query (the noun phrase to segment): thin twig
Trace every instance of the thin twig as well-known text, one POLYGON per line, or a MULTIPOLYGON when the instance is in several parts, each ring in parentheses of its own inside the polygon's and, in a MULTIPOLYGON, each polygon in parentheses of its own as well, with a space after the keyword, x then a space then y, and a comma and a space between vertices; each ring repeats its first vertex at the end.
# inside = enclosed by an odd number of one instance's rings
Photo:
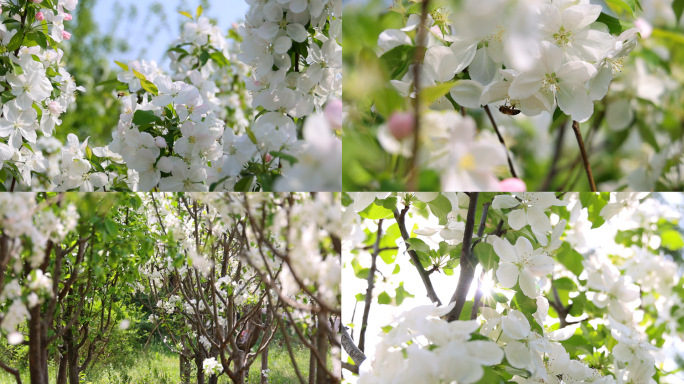
POLYGON ((553 179, 556 175, 558 171, 557 165, 561 157, 563 140, 564 139, 566 120, 560 126, 558 132, 554 155, 548 174, 540 190, 545 191, 549 190, 549 188, 553 179))
POLYGON ((590 165, 582 137, 578 122, 574 120, 572 126, 576 136, 582 157, 590 186, 592 193, 597 191, 594 181, 590 165))
MULTIPOLYGON (((415 251, 411 250, 407 250, 408 253, 422 280, 427 292, 427 295, 433 303, 437 303, 441 307, 441 302, 437 296, 427 272, 422 265, 415 251)), ((410 238, 405 225, 405 215, 409 208, 407 204, 400 214, 396 208, 393 213, 399 227, 401 235, 405 243, 410 238)))
POLYGON ((382 227, 383 219, 379 219, 377 234, 372 257, 371 267, 368 274, 367 281, 367 288, 363 315, 358 347, 362 351, 364 351, 365 341, 365 336, 368 320, 372 299, 372 293, 374 285, 374 280, 376 268, 376 262, 379 251, 379 245, 382 238, 382 227))
POLYGON ((491 112, 487 104, 486 106, 485 104, 484 109, 488 116, 498 137, 500 142, 504 147, 506 154, 509 166, 510 171, 513 177, 518 178, 514 168, 510 154, 508 150, 504 139, 500 132, 491 112))
MULTIPOLYGON (((486 272, 483 264, 479 280, 478 281, 478 288, 475 295, 472 309, 471 314, 471 320, 476 319, 480 302, 483 295, 482 287, 482 283, 484 279, 486 272)), ((479 238, 473 246, 473 250, 478 241, 480 242, 484 232, 489 207, 491 204, 490 202, 483 204, 483 209, 479 227, 477 233, 477 237, 479 238)))
POLYGON ((416 159, 419 145, 420 131, 420 75, 421 67, 420 62, 422 58, 425 45, 427 28, 426 27, 426 21, 428 13, 428 6, 429 0, 424 0, 422 4, 422 9, 420 23, 416 35, 416 47, 414 56, 413 80, 415 91, 414 101, 415 105, 414 120, 414 138, 412 154, 409 164, 408 170, 409 174, 408 185, 408 190, 412 191, 416 190, 417 170, 415 169, 416 165, 416 159))
POLYGON ((474 275, 474 271, 477 264, 477 260, 473 258, 471 246, 472 239, 475 222, 475 214, 477 210, 477 202, 479 195, 478 191, 469 194, 470 199, 463 239, 460 261, 461 270, 457 287, 449 302, 456 302, 455 306, 447 315, 447 321, 451 322, 459 319, 460 315, 465 303, 467 294, 470 288, 474 275))

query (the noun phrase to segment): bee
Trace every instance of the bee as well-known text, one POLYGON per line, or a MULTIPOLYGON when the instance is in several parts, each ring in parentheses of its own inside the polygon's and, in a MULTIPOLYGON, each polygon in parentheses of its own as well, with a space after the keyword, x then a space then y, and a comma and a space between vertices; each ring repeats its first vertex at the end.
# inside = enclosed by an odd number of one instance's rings
POLYGON ((121 98, 125 96, 125 93, 123 92, 118 92, 117 94, 117 98, 121 98))
POLYGON ((509 116, 513 116, 518 114, 521 112, 520 110, 515 108, 515 106, 509 106, 504 104, 499 107, 500 114, 501 113, 509 116))

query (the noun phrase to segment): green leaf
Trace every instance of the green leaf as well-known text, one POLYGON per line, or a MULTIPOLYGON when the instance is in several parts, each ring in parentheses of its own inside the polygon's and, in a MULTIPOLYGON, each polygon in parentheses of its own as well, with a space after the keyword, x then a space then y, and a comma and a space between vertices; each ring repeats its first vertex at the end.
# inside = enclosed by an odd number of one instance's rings
MULTIPOLYGON (((401 235, 397 222, 388 227, 383 235, 379 244, 379 248, 385 248, 396 247, 396 241, 401 235)), ((397 249, 389 249, 380 252, 379 255, 386 264, 391 264, 395 261, 398 251, 397 249)))
POLYGON ((636 8, 637 8, 636 4, 634 0, 605 0, 607 4, 612 4, 620 8, 621 8, 627 12, 634 18, 635 18, 634 12, 636 12, 636 8))
POLYGON ((357 301, 361 302, 365 301, 365 294, 359 293, 355 296, 355 297, 357 301))
POLYGON ((559 119, 563 118, 567 118, 567 116, 558 106, 554 112, 552 120, 554 123, 558 121, 559 119))
POLYGON ((270 151, 269 154, 271 154, 274 158, 277 157, 287 161, 292 165, 298 162, 297 158, 291 155, 287 154, 277 151, 270 151))
POLYGON ((255 176, 254 175, 250 175, 242 178, 236 183, 234 187, 234 191, 239 192, 249 192, 253 181, 255 176))
POLYGON ((661 239, 661 246, 671 250, 676 251, 684 247, 684 241, 682 238, 682 234, 674 230, 669 230, 664 232, 660 235, 661 239))
POLYGON ((397 198, 393 196, 391 196, 383 200, 383 207, 385 208, 393 211, 396 207, 397 202, 397 198))
POLYGON ((450 200, 440 193, 437 198, 427 203, 430 208, 431 212, 439 219, 439 225, 446 225, 447 222, 446 215, 452 211, 452 206, 450 200))
POLYGON ((398 79, 408 67, 408 65, 413 59, 415 52, 415 47, 408 45, 401 45, 396 47, 395 47, 381 55, 379 59, 381 63, 385 66, 390 74, 390 79, 398 79))
POLYGON ((206 50, 202 50, 199 56, 200 67, 205 66, 208 61, 211 57, 208 51, 206 50))
POLYGON ((483 366, 484 373, 481 379, 474 384, 502 384, 506 383, 491 367, 487 366, 483 366))
POLYGON ((209 191, 212 192, 222 183, 226 181, 231 176, 226 176, 222 178, 215 182, 210 185, 209 191))
POLYGON ((374 204, 376 202, 372 203, 362 211, 358 213, 361 217, 372 220, 376 220, 389 217, 393 217, 393 211, 389 210, 385 208, 380 205, 374 204))
POLYGON ((210 58, 220 66, 221 68, 227 65, 229 65, 229 62, 222 52, 216 52, 210 53, 210 58))
POLYGON ((473 307, 473 301, 466 301, 463 307, 459 317, 459 320, 467 321, 470 320, 471 314, 473 307))
POLYGON ((681 16, 684 10, 684 0, 674 0, 672 6, 674 12, 676 17, 676 21, 678 22, 681 18, 681 16))
POLYGON ((660 152, 659 144, 658 145, 651 127, 647 126, 645 122, 639 120, 637 125, 638 127, 639 133, 642 139, 654 148, 656 152, 660 152))
POLYGON ((125 71, 128 71, 129 69, 128 65, 120 62, 118 61, 114 61, 115 63, 125 71))
POLYGON ((578 276, 581 274, 584 269, 582 262, 583 258, 578 252, 571 248, 570 244, 564 241, 560 248, 556 259, 575 275, 578 276))
POLYGON ((601 217, 600 213, 602 208, 607 204, 610 198, 609 193, 605 193, 597 194, 593 192, 586 192, 580 194, 580 199, 582 206, 587 208, 588 212, 588 219, 593 223, 591 228, 597 228, 604 224, 605 220, 601 217))
POLYGON ((604 13, 601 13, 598 18, 597 21, 605 24, 608 28, 610 33, 614 35, 619 35, 624 31, 634 27, 632 23, 615 18, 604 13))
POLYGON ((420 97, 421 101, 426 105, 430 105, 441 97, 447 94, 459 81, 450 81, 448 82, 442 83, 434 86, 428 87, 420 91, 420 97))
POLYGON ((11 39, 9 43, 6 47, 7 51, 11 52, 17 50, 21 46, 24 36, 25 31, 23 28, 17 32, 11 39))
POLYGON ((139 126, 152 123, 159 122, 161 119, 153 113, 155 112, 153 111, 136 110, 133 117, 132 122, 139 126))
POLYGON ((391 303, 391 298, 387 293, 383 291, 378 297, 378 303, 380 304, 384 304, 386 305, 391 303))
POLYGON ((155 95, 156 97, 158 94, 158 88, 151 82, 147 80, 142 79, 140 80, 142 88, 146 90, 146 91, 155 95))
POLYGON ((552 281, 553 286, 560 290, 570 291, 574 291, 578 289, 576 285, 570 278, 566 277, 562 277, 558 279, 552 281))
POLYGON ((199 5, 196 10, 196 15, 198 19, 199 19, 199 18, 202 14, 203 13, 203 9, 201 5, 199 5))
POLYGON ((99 83, 94 86, 96 87, 109 85, 120 84, 120 81, 116 78, 111 78, 113 79, 106 80, 99 83))
POLYGON ((254 134, 249 127, 246 127, 246 132, 248 136, 249 137, 251 142, 256 145, 257 144, 257 140, 254 134))
POLYGON ((405 298, 411 298, 416 297, 405 290, 403 286, 403 282, 401 282, 396 290, 396 303, 398 306, 402 304, 405 298))
POLYGON ((488 271, 495 267, 499 261, 499 257, 494 251, 492 245, 484 242, 479 242, 474 248, 473 252, 480 263, 485 270, 488 271))
POLYGON ((428 252, 430 251, 430 247, 422 240, 417 238, 410 238, 405 241, 409 245, 407 250, 409 251, 411 250, 415 250, 427 253, 428 252))
POLYGON ((192 15, 188 12, 184 11, 178 11, 178 13, 191 19, 194 19, 192 15))

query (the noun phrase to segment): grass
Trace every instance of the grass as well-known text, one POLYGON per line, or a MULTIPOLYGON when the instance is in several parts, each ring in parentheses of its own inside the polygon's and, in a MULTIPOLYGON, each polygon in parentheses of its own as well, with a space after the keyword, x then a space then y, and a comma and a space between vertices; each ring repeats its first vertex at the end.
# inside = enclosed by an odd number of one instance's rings
MULTIPOLYGON (((133 358, 120 363, 105 365, 95 365, 85 373, 82 383, 87 384, 177 384, 179 380, 179 363, 178 356, 156 345, 145 351, 140 351, 134 354, 133 358)), ((269 351, 269 384, 286 384, 298 382, 298 380, 285 345, 280 345, 279 340, 274 340, 269 351)), ((293 343, 293 351, 301 374, 307 380, 309 372, 309 351, 303 344, 293 343)), ((251 366, 247 383, 252 384, 260 384, 261 356, 259 356, 251 366)), ((49 384, 56 383, 57 367, 53 361, 49 363, 49 384)), ((0 370, 0 384, 15 384, 14 377, 0 370)), ((23 367, 21 371, 22 383, 29 383, 28 367, 23 367)), ((219 377, 219 384, 231 383, 230 379, 225 375, 219 377)), ((327 362, 330 370, 332 366, 330 355, 327 362)))

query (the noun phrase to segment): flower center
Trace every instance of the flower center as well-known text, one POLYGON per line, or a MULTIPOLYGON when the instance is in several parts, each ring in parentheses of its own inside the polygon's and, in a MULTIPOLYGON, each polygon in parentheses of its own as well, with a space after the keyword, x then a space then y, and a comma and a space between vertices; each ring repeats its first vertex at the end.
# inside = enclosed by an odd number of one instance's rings
POLYGON ((569 44, 574 41, 573 35, 573 31, 566 31, 563 26, 561 26, 558 32, 553 35, 554 39, 556 40, 556 44, 560 47, 565 47, 569 44))
POLYGON ((471 153, 468 153, 460 158, 459 161, 459 167, 462 169, 467 170, 471 170, 475 169, 476 165, 476 163, 474 157, 471 153))
POLYGON ((542 93, 547 94, 552 93, 556 90, 556 86, 559 82, 559 80, 556 76, 555 72, 550 74, 545 74, 545 76, 542 83, 542 87, 541 89, 542 93))

